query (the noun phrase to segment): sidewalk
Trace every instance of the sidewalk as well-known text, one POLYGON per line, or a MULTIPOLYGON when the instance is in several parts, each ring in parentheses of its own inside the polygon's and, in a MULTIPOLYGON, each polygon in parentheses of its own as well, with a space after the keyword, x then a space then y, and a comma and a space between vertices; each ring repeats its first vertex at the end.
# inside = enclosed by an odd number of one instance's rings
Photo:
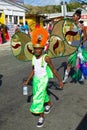
POLYGON ((0 51, 3 50, 10 50, 10 41, 7 42, 2 44, 0 44, 0 51))

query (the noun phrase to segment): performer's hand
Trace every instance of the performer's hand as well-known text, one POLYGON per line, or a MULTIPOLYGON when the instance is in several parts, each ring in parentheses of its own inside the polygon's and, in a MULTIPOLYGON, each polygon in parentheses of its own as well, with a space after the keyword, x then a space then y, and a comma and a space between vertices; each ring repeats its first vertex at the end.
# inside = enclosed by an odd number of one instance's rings
POLYGON ((60 81, 59 84, 61 89, 63 89, 64 85, 62 81, 60 81))
POLYGON ((23 86, 25 85, 29 85, 28 84, 27 80, 23 82, 23 86))

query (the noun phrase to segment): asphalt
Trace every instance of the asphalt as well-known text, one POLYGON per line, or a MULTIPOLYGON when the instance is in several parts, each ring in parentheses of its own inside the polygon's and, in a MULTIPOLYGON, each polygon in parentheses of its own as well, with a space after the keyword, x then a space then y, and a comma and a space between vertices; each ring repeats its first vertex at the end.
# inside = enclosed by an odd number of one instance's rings
MULTIPOLYGON (((84 81, 84 84, 80 84, 79 82, 75 83, 74 82, 70 83, 71 79, 70 76, 68 82, 64 85, 64 89, 62 90, 61 91, 58 87, 58 82, 56 78, 55 77, 49 81, 48 92, 53 105, 51 112, 47 115, 45 115, 45 122, 43 127, 41 128, 36 128, 36 124, 38 120, 38 116, 35 116, 30 113, 29 108, 31 104, 32 100, 32 86, 30 83, 28 86, 28 95, 26 96, 25 97, 22 93, 22 85, 23 81, 27 76, 31 69, 31 62, 26 62, 18 61, 12 54, 10 46, 9 42, 2 45, 0 45, 0 130, 37 130, 39 129, 44 130, 87 130, 87 80, 84 81)), ((67 61, 67 57, 62 57, 64 58, 60 58, 52 59, 52 61, 56 69, 57 69, 63 79, 64 69, 67 61)))

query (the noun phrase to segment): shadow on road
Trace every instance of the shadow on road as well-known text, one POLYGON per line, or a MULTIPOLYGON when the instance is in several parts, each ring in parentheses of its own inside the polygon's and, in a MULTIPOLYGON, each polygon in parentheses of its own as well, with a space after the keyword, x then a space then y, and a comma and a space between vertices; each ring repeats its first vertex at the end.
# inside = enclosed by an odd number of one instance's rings
POLYGON ((86 114, 83 119, 82 119, 80 123, 76 129, 77 130, 87 130, 87 112, 86 114))
POLYGON ((58 72, 60 68, 64 68, 64 73, 67 67, 67 62, 62 62, 62 63, 57 69, 58 72))
POLYGON ((1 73, 0 75, 0 87, 2 84, 2 79, 3 75, 1 73))

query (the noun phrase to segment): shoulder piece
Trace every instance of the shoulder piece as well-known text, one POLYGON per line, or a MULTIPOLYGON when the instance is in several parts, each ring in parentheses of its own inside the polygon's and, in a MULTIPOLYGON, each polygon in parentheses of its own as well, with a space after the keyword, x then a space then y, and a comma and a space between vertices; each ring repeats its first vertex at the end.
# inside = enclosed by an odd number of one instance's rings
POLYGON ((34 64, 35 56, 33 54, 32 61, 32 66, 34 66, 34 64))
POLYGON ((44 59, 46 55, 47 57, 47 54, 44 54, 42 57, 41 67, 45 66, 44 65, 44 59))

